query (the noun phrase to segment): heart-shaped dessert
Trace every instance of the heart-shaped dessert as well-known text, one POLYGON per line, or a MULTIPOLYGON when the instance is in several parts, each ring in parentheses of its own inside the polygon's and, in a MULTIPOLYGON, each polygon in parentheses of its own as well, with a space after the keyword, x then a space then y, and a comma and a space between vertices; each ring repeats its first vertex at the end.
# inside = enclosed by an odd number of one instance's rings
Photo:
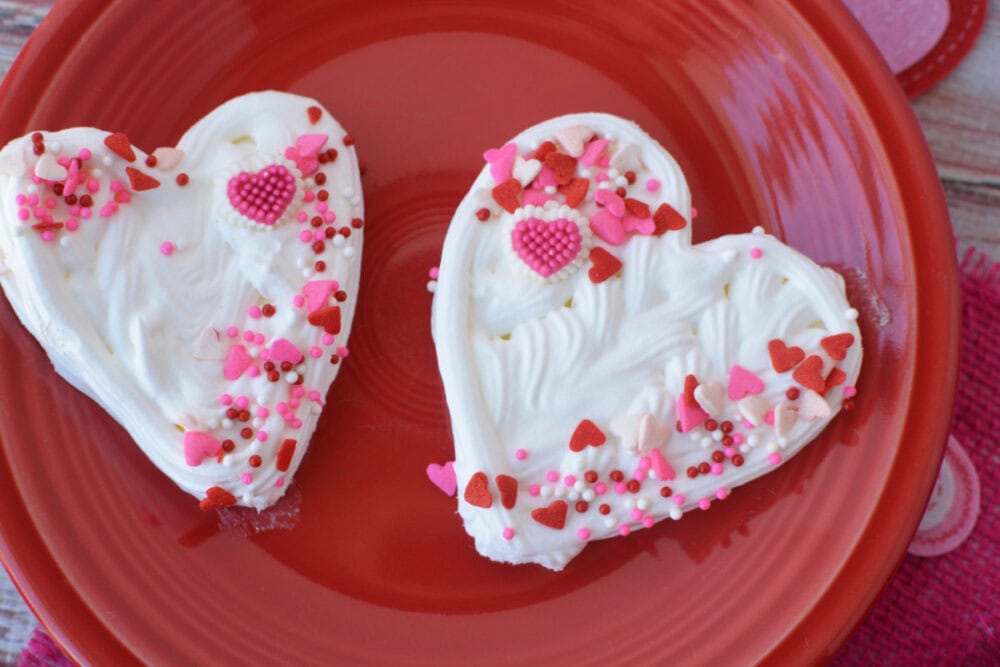
POLYGON ((103 406, 128 431, 156 466, 209 509, 235 504, 266 508, 283 495, 306 451, 329 387, 346 355, 359 278, 363 212, 358 165, 351 137, 315 100, 271 91, 241 96, 222 105, 193 126, 174 147, 143 153, 123 134, 88 128, 34 133, 11 142, 0 153, 0 283, 20 320, 44 347, 59 374, 103 406))
POLYGON ((691 246, 691 196, 674 158, 634 124, 605 114, 579 114, 543 122, 484 155, 488 163, 458 209, 448 231, 437 276, 432 324, 455 439, 454 469, 460 514, 480 553, 498 561, 539 564, 559 570, 592 540, 623 535, 727 498, 733 488, 769 472, 801 450, 841 408, 852 404, 862 354, 856 312, 846 300, 843 279, 759 230, 691 246), (541 165, 530 182, 520 182, 514 166, 532 160, 541 165))

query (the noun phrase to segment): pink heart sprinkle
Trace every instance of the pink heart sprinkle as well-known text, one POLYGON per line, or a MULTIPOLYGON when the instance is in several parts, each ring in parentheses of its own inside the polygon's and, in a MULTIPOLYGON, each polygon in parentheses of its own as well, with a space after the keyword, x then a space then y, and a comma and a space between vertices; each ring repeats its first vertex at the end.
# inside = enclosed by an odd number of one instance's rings
POLYGON ((595 194, 595 200, 604 206, 615 216, 620 218, 624 216, 626 211, 625 203, 623 198, 613 191, 606 188, 602 188, 597 190, 595 194))
POLYGON ((511 233, 512 247, 519 258, 541 277, 546 278, 558 272, 575 260, 582 248, 582 238, 578 225, 564 217, 549 222, 533 217, 518 221, 511 233))
POLYGON ((279 338, 271 344, 269 352, 269 360, 279 364, 286 361, 297 365, 304 358, 302 353, 295 345, 285 338, 279 338))
POLYGON ((240 213, 251 220, 260 224, 273 225, 279 220, 293 200, 296 190, 296 178, 284 165, 270 165, 254 174, 241 172, 229 180, 227 190, 228 197, 233 207, 240 213))
POLYGON ((744 368, 738 365, 734 365, 731 370, 728 391, 729 399, 738 401, 749 394, 760 394, 764 389, 764 384, 756 375, 744 368))
POLYGON ((185 461, 189 466, 199 466, 205 457, 216 456, 222 448, 218 440, 208 434, 196 431, 187 431, 184 435, 184 443, 183 441, 185 461))
POLYGON ((233 345, 230 349, 224 364, 224 375, 227 380, 236 380, 243 374, 252 363, 252 359, 243 345, 233 345))
POLYGON ((486 151, 483 156, 485 160, 489 163, 490 172, 494 182, 501 183, 511 178, 517 147, 515 143, 511 142, 498 149, 490 149, 486 151))
POLYGON ((433 463, 427 465, 426 473, 431 482, 448 496, 455 496, 457 489, 457 482, 452 460, 442 465, 433 463))
POLYGON ((620 218, 607 209, 602 209, 590 217, 590 227, 594 234, 612 246, 617 246, 622 244, 625 240, 625 231, 620 218))
POLYGON ((682 432, 688 432, 706 421, 708 417, 708 413, 696 405, 689 405, 684 396, 680 396, 677 401, 677 410, 682 432))
POLYGON ((302 292, 306 299, 308 311, 311 313, 320 308, 327 305, 330 295, 334 293, 339 287, 338 281, 332 280, 323 280, 321 281, 311 281, 306 283, 302 289, 302 292))

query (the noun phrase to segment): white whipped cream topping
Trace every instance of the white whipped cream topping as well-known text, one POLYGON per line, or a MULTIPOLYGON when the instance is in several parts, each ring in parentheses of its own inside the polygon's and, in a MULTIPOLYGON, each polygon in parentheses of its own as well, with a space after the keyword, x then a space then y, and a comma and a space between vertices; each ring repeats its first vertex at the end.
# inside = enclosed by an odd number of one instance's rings
POLYGON ((544 141, 554 140, 561 151, 580 153, 566 128, 590 128, 609 142, 607 167, 577 165, 575 175, 591 178, 587 195, 576 208, 588 219, 600 210, 594 195, 601 187, 627 187, 627 197, 645 201, 653 211, 665 201, 689 223, 659 236, 636 234, 617 247, 595 236, 592 242, 621 259, 621 274, 596 284, 588 277, 589 261, 564 280, 547 283, 527 274, 510 248, 512 215, 492 201, 489 192, 497 185, 487 164, 457 210, 445 240, 434 300, 432 327, 453 428, 460 514, 480 553, 494 560, 560 569, 592 540, 617 536, 725 497, 733 488, 766 473, 798 452, 821 431, 852 391, 861 362, 860 334, 840 276, 763 233, 732 235, 691 246, 691 200, 683 174, 673 158, 635 124, 606 114, 577 114, 542 122, 512 139, 523 161, 544 141), (701 425, 683 433, 677 431, 678 405, 689 373, 703 386, 697 393, 717 422, 730 421, 744 442, 730 446, 719 471, 688 478, 685 470, 711 460, 723 433, 701 425), (767 348, 774 338, 820 358, 824 377, 835 365, 847 375, 841 385, 814 396, 792 378, 792 371, 775 372, 767 348), (734 364, 750 371, 765 387, 745 407, 761 425, 748 429, 727 387, 734 364), (578 424, 588 418, 606 435, 606 443, 573 451, 567 446, 578 424), (830 358, 820 340, 845 332, 855 338, 842 361, 830 358), (568 505, 562 529, 532 518, 533 512, 550 510, 560 501, 568 505), (511 509, 502 505, 498 474, 517 480, 517 500, 511 509), (640 470, 640 491, 619 493, 608 474, 621 470, 625 484, 640 470), (649 466, 656 449, 677 476, 662 481, 649 466), (483 508, 482 477, 483 472, 492 506, 483 508), (481 222, 475 214, 486 205, 493 217, 481 222), (772 410, 781 431, 762 420, 772 410), (790 386, 801 390, 797 401, 785 397, 790 386), (598 473, 598 483, 585 480, 588 470, 598 473), (595 180, 602 171, 609 179, 602 184, 595 180), (651 178, 659 182, 659 188, 646 188, 651 178))
POLYGON ((158 165, 147 165, 147 154, 135 148, 132 163, 104 144, 109 132, 87 127, 40 133, 46 148, 42 158, 35 154, 32 134, 13 141, 0 152, 0 244, 4 265, 0 283, 23 325, 42 343, 58 373, 97 402, 125 427, 152 462, 186 491, 202 499, 210 487, 218 487, 240 504, 264 509, 283 495, 307 448, 329 386, 341 366, 329 360, 346 343, 352 322, 360 268, 361 229, 352 227, 352 219, 364 217, 356 152, 344 143, 345 131, 315 100, 271 91, 245 95, 223 104, 193 126, 172 149, 157 149, 158 165), (269 229, 242 216, 226 196, 229 179, 242 171, 252 174, 269 165, 281 165, 298 180, 296 190, 283 222, 269 229), (310 304, 294 305, 308 282, 336 280, 347 300, 325 299, 324 305, 339 306, 342 325, 334 340, 324 344, 323 329, 307 322, 310 304), (286 152, 304 135, 327 135, 316 154, 336 148, 337 159, 317 166, 326 183, 303 174, 286 152), (320 254, 300 238, 316 214, 321 189, 329 193, 323 207, 337 218, 318 229, 350 227, 350 237, 326 238, 320 254), (89 219, 52 188, 67 186, 68 167, 52 167, 52 158, 76 159, 83 149, 92 155, 79 163, 80 181, 73 194, 94 199, 89 219), (276 382, 269 381, 259 354, 284 338, 304 356, 276 382), (186 452, 185 437, 196 431, 219 443, 232 440, 232 452, 186 452), (225 378, 226 361, 235 345, 242 345, 259 375, 245 369, 236 380, 225 378), (44 241, 30 197, 57 222, 78 221, 78 229, 58 228, 44 241), (107 219, 99 212, 113 196, 113 180, 131 192, 107 219), (160 186, 143 190, 130 187, 127 166, 158 180, 160 186), (279 471, 276 459, 285 439, 295 439, 294 454, 279 471), (228 419, 226 410, 235 407, 245 396, 250 420, 228 419), (288 408, 297 374, 303 377, 298 409, 288 408), (250 317, 251 308, 268 304, 276 308, 273 316, 250 317), (263 345, 243 339, 247 331, 263 336, 263 345), (275 406, 282 402, 295 417, 286 420, 275 406), (40 169, 52 182, 31 178, 40 169), (240 435, 245 427, 254 431, 250 440, 240 435), (317 259, 327 264, 323 272, 315 271, 317 259), (175 180, 182 173, 189 179, 183 187, 175 180), (168 242, 174 245, 169 256, 161 248, 168 242), (224 394, 233 399, 233 405, 222 405, 224 394))

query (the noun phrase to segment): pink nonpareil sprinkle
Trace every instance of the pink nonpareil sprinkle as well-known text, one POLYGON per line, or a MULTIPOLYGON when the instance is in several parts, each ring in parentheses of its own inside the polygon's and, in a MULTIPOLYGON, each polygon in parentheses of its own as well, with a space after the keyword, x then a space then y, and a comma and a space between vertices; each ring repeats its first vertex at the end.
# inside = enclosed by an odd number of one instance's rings
POLYGON ((308 243, 312 242, 313 238, 312 233, 308 230, 302 230, 299 234, 300 241, 304 243, 308 243))
POLYGON ((580 540, 588 540, 591 536, 591 532, 588 528, 584 527, 577 530, 577 535, 580 540))
POLYGON ((514 537, 515 533, 513 529, 509 527, 505 527, 502 532, 502 537, 506 540, 510 540, 514 537))
POLYGON ((262 406, 257 409, 257 416, 262 419, 266 419, 269 416, 270 412, 268 408, 262 406))
POLYGON ((292 392, 293 396, 297 398, 302 398, 305 394, 305 389, 300 386, 295 386, 292 392))
POLYGON ((257 441, 262 442, 262 443, 267 441, 268 437, 268 433, 262 430, 257 433, 256 437, 257 441))
POLYGON ((549 470, 546 474, 546 479, 550 482, 554 482, 558 481, 559 477, 558 471, 553 470, 549 470))
POLYGON ((752 259, 760 259, 762 255, 762 249, 754 247, 750 250, 749 254, 752 259))
POLYGON ((256 333, 254 336, 253 342, 258 345, 263 345, 266 341, 266 337, 261 333, 256 333))
POLYGON ((703 498, 698 501, 698 505, 700 509, 704 510, 708 510, 710 508, 711 502, 708 498, 703 498))
POLYGON ((335 338, 332 334, 324 333, 321 339, 322 344, 326 346, 333 345, 335 338))
POLYGON ((323 349, 317 346, 310 347, 309 353, 310 357, 317 359, 323 356, 323 349))
POLYGON ((527 458, 527 451, 524 449, 517 449, 514 454, 517 460, 522 461, 527 458))
POLYGON ((618 531, 621 536, 628 536, 631 531, 630 527, 626 524, 622 524, 618 527, 618 531))
POLYGON ((235 338, 238 336, 239 332, 238 328, 235 326, 229 326, 226 331, 227 336, 231 338, 235 338))
POLYGON ((646 182, 645 186, 648 192, 653 192, 659 190, 661 183, 656 179, 651 178, 646 182))
POLYGON ((163 255, 168 256, 172 255, 175 249, 175 247, 173 243, 169 241, 164 241, 160 247, 160 251, 163 255))
POLYGON ((536 497, 540 495, 540 485, 538 483, 529 485, 529 495, 536 497))
POLYGON ((341 347, 337 348, 337 354, 343 359, 347 358, 349 354, 349 351, 347 347, 341 347))
POLYGON ((241 409, 247 409, 250 403, 248 396, 240 395, 235 401, 237 407, 241 409))
POLYGON ((233 402, 233 397, 229 394, 222 394, 219 400, 220 404, 224 406, 230 406, 233 402))
POLYGON ((248 309, 247 313, 250 318, 255 319, 259 319, 262 315, 261 308, 255 305, 251 305, 248 309))
POLYGON ((435 266, 436 267, 431 267, 428 273, 429 278, 433 280, 437 280, 439 276, 439 267, 435 266))
POLYGON ((565 486, 573 486, 577 481, 575 476, 571 474, 564 476, 564 482, 565 486))

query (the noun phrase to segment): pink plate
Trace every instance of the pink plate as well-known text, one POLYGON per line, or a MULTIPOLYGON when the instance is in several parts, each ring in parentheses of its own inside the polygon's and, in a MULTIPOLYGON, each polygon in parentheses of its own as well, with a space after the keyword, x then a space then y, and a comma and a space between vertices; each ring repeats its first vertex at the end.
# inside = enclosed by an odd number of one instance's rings
POLYGON ((957 281, 947 214, 934 166, 903 95, 848 11, 827 0, 651 0, 626 3, 528 2, 332 2, 83 0, 59 3, 35 34, 0 90, 0 141, 34 130, 88 125, 123 131, 143 149, 172 144, 191 123, 230 96, 274 87, 319 98, 354 135, 367 171, 364 270, 350 357, 333 388, 315 440, 287 500, 261 518, 236 511, 206 513, 158 473, 111 418, 60 379, 6 304, 0 305, 0 348, 8 351, 0 386, 0 554, 40 618, 73 656, 84 663, 274 664, 611 662, 729 664, 814 662, 833 654, 894 570, 921 517, 944 447, 956 370, 957 281), (689 178, 699 215, 695 240, 763 225, 818 261, 844 272, 862 320, 866 356, 856 409, 841 416, 813 445, 764 484, 750 484, 716 509, 590 547, 562 573, 494 564, 479 557, 455 516, 455 505, 424 476, 427 463, 450 459, 450 431, 430 340, 428 278, 453 210, 481 167, 481 152, 548 116, 591 109, 633 118, 676 155, 689 178))

